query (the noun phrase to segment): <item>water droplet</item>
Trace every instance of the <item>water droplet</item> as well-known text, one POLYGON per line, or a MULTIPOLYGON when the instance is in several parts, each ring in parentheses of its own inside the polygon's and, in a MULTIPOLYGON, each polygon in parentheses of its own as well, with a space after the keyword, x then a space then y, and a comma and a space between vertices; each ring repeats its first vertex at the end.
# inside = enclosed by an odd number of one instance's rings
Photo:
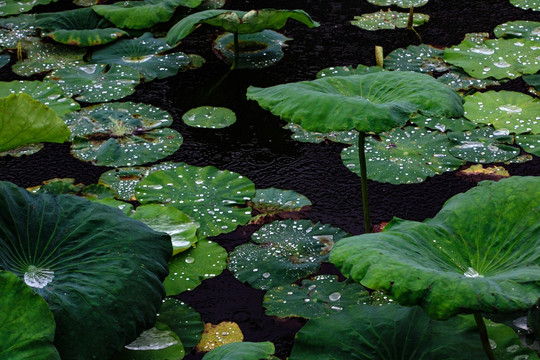
POLYGON ((471 267, 470 266, 464 274, 464 276, 471 278, 481 277, 483 278, 484 276, 479 274, 474 268, 471 267))
POLYGON ((509 113, 520 113, 522 110, 523 109, 515 105, 509 104, 505 104, 507 105, 502 105, 497 108, 500 110, 505 111, 509 113))
POLYGON ((335 292, 329 295, 330 302, 331 301, 336 301, 340 300, 341 296, 342 295, 338 292, 335 292))
POLYGON ((189 256, 185 258, 185 262, 189 264, 190 264, 194 263, 195 259, 193 257, 189 256))
POLYGON ((263 278, 265 278, 265 279, 270 277, 270 273, 268 272, 266 272, 262 274, 263 278))
POLYGON ((491 349, 495 349, 497 348, 497 344, 494 340, 490 339, 489 340, 489 341, 491 349))
POLYGON ((30 265, 24 275, 24 280, 26 284, 32 287, 37 288, 43 288, 53 280, 54 276, 54 272, 48 269, 41 269, 33 265, 30 265))

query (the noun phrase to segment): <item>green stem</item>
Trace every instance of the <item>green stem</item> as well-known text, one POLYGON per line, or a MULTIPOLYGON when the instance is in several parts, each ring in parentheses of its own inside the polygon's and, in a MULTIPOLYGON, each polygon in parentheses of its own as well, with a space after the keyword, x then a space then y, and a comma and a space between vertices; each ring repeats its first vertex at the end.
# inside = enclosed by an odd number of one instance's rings
POLYGON ((370 211, 369 206, 369 198, 367 182, 366 158, 365 155, 365 139, 366 135, 365 132, 358 132, 358 148, 360 171, 362 194, 362 201, 363 207, 364 221, 365 233, 370 233, 371 231, 370 211))
POLYGON ((379 46, 375 46, 375 53, 376 65, 379 67, 383 68, 384 66, 384 60, 383 47, 379 46))
POLYGON ((238 32, 234 32, 233 35, 233 43, 234 53, 233 62, 231 66, 231 70, 235 69, 237 65, 238 61, 239 53, 239 45, 238 32))
POLYGON ((489 360, 496 360, 490 344, 487 332, 486 326, 483 319, 482 315, 478 312, 474 312, 474 318, 476 322, 478 331, 479 332, 483 347, 486 354, 489 360))
POLYGON ((414 6, 411 6, 409 12, 409 16, 407 26, 406 28, 411 31, 415 33, 415 34, 418 38, 421 44, 422 43, 423 43, 422 39, 418 32, 414 29, 414 6))

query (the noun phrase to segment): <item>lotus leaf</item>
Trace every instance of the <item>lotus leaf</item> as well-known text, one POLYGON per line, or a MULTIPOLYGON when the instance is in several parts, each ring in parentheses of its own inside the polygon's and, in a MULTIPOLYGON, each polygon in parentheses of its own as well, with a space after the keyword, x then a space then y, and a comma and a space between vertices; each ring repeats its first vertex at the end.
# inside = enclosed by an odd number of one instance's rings
POLYGON ((524 151, 526 152, 534 155, 540 157, 540 135, 520 135, 515 137, 516 144, 523 148, 524 151))
POLYGON ((138 29, 144 29, 152 27, 156 24, 170 20, 174 13, 177 7, 181 6, 193 8, 201 4, 202 0, 145 0, 143 1, 125 1, 114 3, 110 5, 98 5, 93 7, 94 11, 108 20, 112 23, 121 28, 138 29))
POLYGON ((485 163, 502 162, 514 158, 520 154, 520 150, 508 144, 513 144, 514 138, 506 131, 495 130, 490 127, 484 127, 482 128, 464 132, 453 132, 447 135, 451 141, 450 149, 449 150, 452 155, 468 162, 485 163))
POLYGON ((143 331, 136 340, 129 344, 125 345, 121 352, 114 355, 114 360, 181 360, 185 354, 184 348, 178 335, 174 332, 166 325, 157 321, 154 326, 150 329, 143 331))
POLYGON ((234 322, 225 321, 213 326, 211 323, 206 323, 201 340, 197 346, 197 352, 207 352, 224 345, 234 343, 243 342, 244 336, 239 326, 234 322))
POLYGON ((93 6, 106 1, 107 0, 73 0, 73 3, 78 6, 87 7, 93 6))
POLYGON ((383 67, 375 66, 371 66, 371 67, 360 64, 355 67, 351 65, 347 66, 335 67, 331 67, 320 70, 317 74, 317 78, 327 77, 332 76, 340 76, 359 75, 363 75, 368 73, 384 71, 383 67))
POLYGON ((387 225, 382 233, 370 234, 344 239, 334 247, 330 259, 343 273, 369 288, 384 291, 397 301, 405 305, 421 304, 433 318, 445 319, 460 312, 508 312, 527 309, 536 303, 540 293, 537 281, 540 277, 540 252, 538 247, 540 226, 537 214, 540 209, 540 177, 511 177, 497 182, 485 182, 463 194, 459 194, 448 200, 436 216, 423 222, 418 222, 395 219, 387 225), (460 295, 448 297, 450 293, 460 295))
POLYGON ((239 281, 249 283, 252 287, 263 290, 291 283, 316 272, 319 268, 321 263, 328 259, 328 255, 335 243, 347 235, 343 230, 318 223, 313 225, 310 220, 285 220, 270 223, 263 226, 252 235, 252 243, 247 243, 236 247, 229 257, 228 269, 232 272, 239 281))
POLYGON ((148 167, 131 167, 117 168, 104 173, 100 177, 99 182, 113 189, 117 198, 128 201, 135 201, 135 190, 137 185, 140 181, 151 173, 160 170, 167 170, 182 166, 182 164, 170 162, 164 162, 148 167))
POLYGON ((491 40, 486 40, 480 43, 474 42, 469 40, 465 40, 457 46, 445 49, 444 60, 454 65, 462 67, 467 73, 474 77, 482 79, 490 77, 498 79, 508 78, 513 79, 519 77, 524 74, 531 74, 540 70, 540 62, 537 58, 540 54, 540 49, 537 42, 527 39, 495 39, 491 40))
POLYGON ((369 3, 380 6, 388 6, 395 5, 402 8, 419 7, 420 7, 428 3, 429 0, 368 0, 369 3))
MULTIPOLYGON (((440 359, 450 360, 473 359, 482 359, 486 357, 481 346, 475 323, 470 316, 455 317, 447 321, 438 321, 430 319, 420 307, 407 308, 394 304, 379 306, 360 305, 347 308, 330 316, 309 320, 297 335, 290 360, 318 360, 341 359, 383 359, 387 360, 440 359)), ((522 348, 518 336, 506 325, 489 323, 488 331, 497 359, 535 359, 539 358, 532 351, 522 348)))
POLYGON ((185 68, 189 66, 191 62, 190 57, 182 52, 177 52, 165 54, 162 53, 172 48, 166 44, 165 39, 155 39, 151 33, 147 32, 138 38, 134 39, 124 39, 108 45, 92 53, 91 61, 97 63, 124 65, 138 70, 145 80, 161 79, 176 75, 181 68, 185 68))
POLYGON ((165 324, 180 337, 182 343, 187 352, 192 348, 196 346, 199 341, 204 328, 204 324, 201 320, 201 315, 190 306, 179 300, 172 298, 167 298, 163 300, 163 304, 157 317, 159 322, 165 324))
POLYGON ((357 143, 357 139, 358 133, 355 131, 334 131, 326 133, 316 132, 312 132, 304 130, 300 125, 292 123, 288 123, 282 128, 287 129, 292 131, 291 138, 298 141, 302 142, 319 143, 325 141, 329 141, 341 143, 350 144, 357 143))
POLYGON ((198 286, 203 280, 214 277, 220 274, 226 266, 227 253, 225 249, 215 242, 206 240, 199 240, 192 248, 177 255, 172 258, 169 264, 170 273, 164 282, 167 296, 177 295, 185 291, 192 290, 198 286))
POLYGON ((236 116, 234 112, 227 108, 221 107, 201 106, 187 111, 182 117, 182 119, 186 125, 202 128, 211 128, 215 129, 224 128, 229 126, 236 122, 236 116))
POLYGON ((504 79, 499 81, 491 79, 477 79, 470 76, 462 70, 454 67, 454 69, 444 74, 436 79, 447 86, 456 91, 465 91, 469 90, 473 88, 478 89, 482 89, 486 88, 490 86, 497 86, 506 81, 504 79))
POLYGON ((540 100, 534 98, 523 93, 508 91, 487 91, 489 92, 478 93, 465 97, 465 117, 476 123, 484 123, 490 125, 501 131, 508 131, 512 133, 520 134, 530 132, 536 134, 540 133, 540 100))
POLYGON ((202 11, 203 10, 216 9, 221 8, 225 5, 226 1, 227 0, 203 0, 199 6, 198 5, 197 9, 202 11))
POLYGON ((455 132, 459 132, 476 129, 479 125, 474 123, 463 117, 458 119, 446 118, 442 118, 428 117, 421 115, 413 115, 410 120, 413 123, 422 128, 427 128, 433 130, 437 130, 441 132, 445 132, 450 131, 455 132))
MULTIPOLYGON (((292 39, 272 30, 264 30, 261 32, 250 34, 243 34, 238 36, 239 44, 239 51, 236 68, 240 68, 257 69, 269 67, 282 59, 284 55, 282 48, 286 46, 285 42, 292 39)), ((224 61, 228 64, 232 64, 235 58, 234 49, 234 34, 227 32, 216 38, 213 44, 213 48, 224 61)))
POLYGON ((540 74, 536 74, 534 75, 527 75, 522 77, 525 82, 529 85, 533 87, 538 91, 540 91, 540 74))
POLYGON ((173 255, 191 248, 197 241, 196 233, 199 225, 191 220, 188 216, 179 210, 173 207, 156 204, 143 205, 138 207, 136 212, 131 217, 143 222, 154 230, 167 233, 171 238, 173 249, 173 255))
POLYGON ((72 111, 80 109, 80 105, 71 99, 66 97, 59 85, 37 81, 12 81, 10 82, 0 82, 0 97, 6 97, 11 94, 21 93, 25 93, 31 96, 35 100, 40 102, 56 112, 59 117, 62 117, 72 111))
POLYGON ((100 102, 120 99, 132 94, 140 81, 140 76, 138 71, 129 67, 117 65, 108 66, 104 64, 90 64, 86 65, 62 68, 54 71, 45 77, 45 81, 57 82, 66 94, 70 96, 75 96, 76 100, 88 102, 100 102))
POLYGON ((14 360, 60 360, 60 356, 53 344, 55 329, 55 323, 53 315, 44 299, 36 294, 13 273, 0 270, 0 306, 5 310, 0 317, 0 358, 14 360))
POLYGON ((429 116, 454 117, 462 116, 462 101, 458 94, 428 75, 411 72, 385 71, 371 74, 320 78, 316 80, 285 84, 264 88, 248 87, 247 98, 258 101, 260 106, 283 118, 287 121, 299 124, 306 130, 324 132, 356 129, 363 132, 373 131, 379 133, 404 124, 412 113, 419 112, 429 116))
MULTIPOLYGON (((364 14, 360 16, 355 16, 351 23, 353 25, 365 30, 372 31, 387 29, 406 28, 408 24, 409 14, 390 10, 385 11, 381 10, 379 12, 364 14)), ((413 18, 413 27, 422 25, 429 20, 429 15, 417 13, 414 13, 413 18)))
MULTIPOLYGON (((9 64, 10 60, 10 56, 7 54, 2 54, 4 55, 0 55, 0 68, 1 68, 6 65, 9 64)), ((0 49, 1 51, 1 46, 0 49)))
POLYGON ((337 282, 337 276, 329 275, 319 275, 310 280, 308 279, 302 281, 302 287, 295 284, 286 285, 272 288, 264 295, 263 305, 266 314, 270 316, 287 317, 302 317, 308 319, 324 316, 328 316, 336 312, 342 311, 346 307, 370 302, 370 295, 364 287, 358 284, 345 282, 337 282))
POLYGON ((0 16, 4 16, 20 14, 20 13, 30 11, 34 6, 41 5, 45 5, 59 0, 6 0, 1 3, 0 16))
POLYGON ((82 47, 102 45, 115 41, 120 37, 128 34, 125 31, 115 28, 113 24, 98 15, 90 8, 80 8, 82 9, 68 10, 60 12, 44 13, 36 15, 36 26, 42 29, 42 35, 50 38, 57 42, 69 45, 73 45, 82 47))
POLYGON ((311 205, 311 201, 306 197, 292 190, 285 190, 273 188, 268 188, 266 189, 258 189, 255 196, 250 202, 251 206, 256 212, 268 215, 273 215, 282 212, 300 211, 303 207, 311 205))
POLYGON ((43 180, 42 185, 31 187, 26 189, 33 193, 46 192, 52 195, 68 194, 77 195, 81 191, 84 185, 80 183, 75 185, 75 178, 56 178, 44 181, 43 180))
POLYGON ((161 203, 173 206, 186 213, 201 225, 199 233, 205 236, 212 236, 233 231, 238 226, 247 223, 251 217, 251 207, 242 207, 255 193, 254 185, 250 180, 239 174, 225 170, 220 170, 212 166, 198 167, 185 164, 174 169, 156 172, 149 175, 139 183, 136 189, 136 199, 143 204, 152 203, 161 203))
MULTIPOLYGON (((448 148, 449 142, 447 136, 437 131, 408 127, 404 129, 396 128, 389 132, 380 134, 380 141, 370 137, 366 139, 367 177, 372 180, 394 184, 417 183, 423 182, 427 178, 448 171, 453 171, 465 163, 463 160, 457 159, 451 155, 448 148)), ((358 154, 358 146, 354 145, 342 150, 341 158, 349 170, 359 173, 358 154)))
POLYGON ((248 12, 243 11, 225 10, 207 10, 195 13, 186 17, 181 20, 170 29, 167 35, 167 42, 172 45, 177 43, 192 32, 200 24, 208 24, 222 29, 229 32, 241 34, 247 34, 260 32, 266 29, 278 30, 284 26, 289 18, 293 19, 302 23, 310 28, 319 26, 319 23, 313 21, 309 15, 303 10, 286 10, 262 9, 260 10, 252 10, 248 12))
POLYGON ((510 3, 515 6, 519 8, 527 10, 530 9, 533 11, 540 11, 540 0, 510 0, 510 3))
POLYGON ((536 41, 540 41, 540 22, 532 21, 512 21, 497 26, 493 31, 496 37, 501 38, 523 38, 532 40, 536 41))
POLYGON ((39 143, 37 144, 32 144, 20 146, 3 152, 0 152, 0 157, 2 156, 6 156, 8 155, 14 157, 20 157, 24 155, 31 155, 43 149, 43 144, 39 143))
POLYGON ((29 44, 42 41, 41 40, 38 29, 35 28, 35 14, 20 14, 22 15, 5 18, 0 18, 0 48, 12 49, 16 49, 19 43, 24 48, 29 44))
POLYGON ((464 169, 457 172, 456 175, 460 176, 465 177, 466 180, 477 182, 485 180, 501 180, 499 179, 510 177, 510 175, 504 167, 500 166, 492 166, 484 168, 481 164, 476 164, 464 169))
POLYGON ((40 102, 32 98, 26 94, 23 93, 19 94, 12 94, 7 97, 0 98, 0 152, 12 149, 22 145, 43 142, 52 142, 61 143, 69 139, 70 131, 62 120, 58 116, 55 111, 49 108, 40 102))
POLYGON ((63 68, 67 66, 83 65, 83 57, 86 53, 86 49, 65 45, 40 42, 30 42, 25 48, 28 57, 22 61, 18 62, 12 66, 13 73, 23 76, 29 76, 46 72, 56 69, 63 68))
POLYGON ((169 235, 155 232, 142 223, 125 216, 118 210, 77 197, 69 195, 32 194, 10 183, 2 182, 0 186, 0 258, 0 268, 14 272, 47 301, 56 321, 55 344, 62 358, 77 359, 106 359, 115 351, 120 350, 125 343, 133 341, 142 330, 151 327, 165 294, 162 283, 168 271, 166 265, 172 251, 169 235))
POLYGON ((202 360, 255 360, 274 359, 273 355, 275 351, 274 345, 271 342, 268 341, 264 342, 239 342, 229 343, 215 348, 203 356, 202 360))
POLYGON ((182 136, 173 129, 162 128, 172 123, 172 118, 168 113, 158 108, 148 105, 129 102, 95 105, 67 115, 64 120, 72 132, 72 154, 83 161, 90 161, 96 165, 115 166, 126 166, 139 165, 161 159, 177 151, 182 142, 182 136))

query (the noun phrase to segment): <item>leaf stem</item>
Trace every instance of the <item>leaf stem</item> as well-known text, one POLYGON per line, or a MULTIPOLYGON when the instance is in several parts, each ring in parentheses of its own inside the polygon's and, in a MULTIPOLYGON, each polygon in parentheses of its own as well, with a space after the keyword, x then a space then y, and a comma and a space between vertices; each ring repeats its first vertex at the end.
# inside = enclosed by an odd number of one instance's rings
POLYGON ((384 64, 384 58, 383 47, 381 46, 375 46, 375 53, 376 65, 379 67, 383 68, 384 64))
POLYGON ((478 331, 479 332, 483 347, 486 354, 489 360, 496 360, 496 359, 492 350, 489 340, 485 323, 482 316, 479 312, 474 312, 474 318, 476 322, 478 331))
POLYGON ((358 131, 358 148, 360 171, 362 194, 362 203, 363 207, 364 221, 365 233, 370 233, 371 231, 370 211, 369 206, 369 198, 367 182, 366 158, 365 155, 365 139, 366 135, 365 132, 358 131))
POLYGON ((423 43, 422 39, 418 32, 414 29, 414 6, 411 6, 409 11, 409 15, 408 22, 406 28, 411 31, 415 33, 415 34, 418 38, 421 44, 422 43, 423 43))
POLYGON ((234 53, 233 62, 231 66, 231 70, 235 69, 237 65, 238 61, 239 53, 239 43, 238 32, 234 32, 233 35, 233 43, 234 53))

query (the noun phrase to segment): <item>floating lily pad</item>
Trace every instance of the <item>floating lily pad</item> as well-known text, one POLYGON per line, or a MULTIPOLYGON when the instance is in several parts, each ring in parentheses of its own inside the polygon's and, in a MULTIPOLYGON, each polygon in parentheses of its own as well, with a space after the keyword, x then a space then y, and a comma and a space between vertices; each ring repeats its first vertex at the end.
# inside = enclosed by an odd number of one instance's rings
POLYGON ((70 112, 80 109, 80 105, 71 99, 65 96, 62 90, 58 85, 50 83, 46 83, 39 81, 13 81, 9 82, 0 82, 0 97, 6 97, 11 94, 24 93, 28 94, 34 99, 40 102, 56 112, 59 117, 62 117, 70 112))
POLYGON ((464 169, 457 172, 456 175, 460 176, 464 178, 468 181, 472 181, 477 182, 487 180, 494 180, 496 181, 505 178, 510 177, 510 175, 504 167, 500 166, 492 166, 484 168, 482 164, 476 164, 464 169))
POLYGON ((252 242, 237 246, 230 255, 229 259, 228 268, 239 281, 249 283, 252 287, 263 290, 282 285, 288 284, 316 272, 319 268, 321 263, 328 259, 328 253, 332 250, 334 243, 347 235, 343 230, 318 223, 313 225, 310 220, 283 220, 264 225, 252 235, 252 242))
POLYGON ((453 68, 452 70, 438 77, 437 80, 444 84, 448 86, 452 89, 456 91, 466 91, 472 89, 484 89, 490 86, 497 86, 506 81, 507 80, 502 80, 484 79, 478 79, 470 76, 462 70, 458 68, 453 68))
POLYGON ((495 130, 491 127, 484 127, 482 128, 464 132, 452 132, 447 135, 451 141, 449 152, 454 156, 468 162, 483 163, 503 162, 512 159, 520 154, 520 149, 508 144, 513 144, 514 138, 506 131, 495 130))
POLYGON ((320 70, 317 74, 317 78, 327 77, 332 76, 341 76, 358 75, 362 75, 374 72, 384 71, 383 67, 375 66, 371 66, 371 67, 360 64, 355 67, 351 65, 347 66, 335 67, 331 67, 320 70))
POLYGON ((179 210, 173 207, 156 204, 141 205, 131 217, 143 222, 154 230, 167 233, 171 238, 173 249, 173 255, 191 248, 197 241, 196 233, 199 226, 198 223, 192 221, 191 218, 179 210))
POLYGON ((540 11, 540 0, 510 0, 510 3, 515 6, 519 8, 527 10, 530 9, 533 11, 540 11))
POLYGON ((200 240, 192 248, 177 255, 172 258, 169 263, 169 275, 164 281, 167 296, 177 295, 185 291, 192 290, 199 286, 203 280, 214 277, 220 274, 226 266, 227 252, 225 249, 215 242, 206 240, 200 240))
POLYGON ((342 282, 337 281, 337 276, 329 275, 319 275, 310 280, 303 280, 301 286, 294 284, 275 287, 269 290, 264 296, 263 305, 266 314, 270 316, 287 317, 302 317, 308 319, 314 318, 322 316, 327 316, 340 311, 349 306, 370 302, 370 294, 363 286, 354 283, 342 282))
POLYGON ((185 68, 189 66, 191 62, 191 58, 184 53, 178 52, 163 54, 172 48, 166 44, 165 39, 155 39, 152 34, 148 32, 135 39, 124 39, 108 45, 98 50, 94 51, 91 57, 92 62, 108 64, 117 64, 127 66, 138 70, 146 80, 161 79, 176 75, 181 68, 185 68))
MULTIPOLYGON (((2 54, 4 55, 0 55, 0 68, 1 68, 6 65, 9 64, 10 60, 10 56, 7 54, 2 54)), ((1 51, 1 46, 0 49, 1 51)))
POLYGON ((36 26, 42 29, 42 35, 50 38, 58 42, 68 45, 73 45, 83 47, 103 45, 116 40, 120 37, 128 34, 121 29, 115 28, 113 24, 98 15, 90 8, 80 8, 82 9, 69 10, 51 13, 43 13, 36 15, 36 26))
POLYGON ((380 6, 388 6, 395 5, 402 8, 409 8, 413 6, 416 8, 416 7, 420 7, 428 3, 429 0, 368 0, 369 3, 380 6))
POLYGON ((540 157, 540 135, 520 135, 515 137, 516 144, 523 148, 524 151, 526 152, 534 155, 540 157))
POLYGON ((502 24, 497 26, 493 31, 496 37, 501 38, 523 38, 532 40, 536 41, 540 41, 540 22, 532 21, 513 21, 502 24))
POLYGON ((268 341, 264 342, 237 342, 225 344, 215 348, 203 356, 202 360, 254 360, 277 359, 272 356, 276 350, 274 346, 271 342, 268 341))
POLYGON ((88 102, 102 102, 120 99, 132 94, 140 81, 140 76, 138 71, 129 67, 118 65, 113 65, 109 67, 104 64, 91 64, 78 66, 61 68, 54 71, 45 77, 45 81, 50 81, 59 85, 67 95, 74 96, 76 100, 88 102))
POLYGON ((74 156, 84 161, 91 161, 94 165, 107 166, 126 166, 139 165, 161 159, 177 151, 182 142, 182 136, 174 130, 163 127, 172 124, 172 118, 168 113, 158 108, 148 105, 129 102, 97 105, 85 108, 77 112, 71 113, 65 117, 65 121, 72 132, 72 152, 74 156))
POLYGON ((540 54, 538 46, 538 42, 526 39, 494 39, 476 43, 469 40, 465 40, 457 46, 445 49, 444 60, 454 65, 461 67, 469 74, 474 77, 482 79, 490 77, 497 79, 509 78, 512 79, 519 77, 524 74, 533 74, 540 70, 540 62, 537 58, 540 54))
POLYGON ((142 332, 136 340, 124 346, 123 350, 112 357, 116 360, 180 360, 184 357, 185 353, 183 345, 178 335, 174 332, 166 325, 157 321, 153 327, 142 332))
POLYGON ((200 4, 203 0, 145 0, 143 1, 125 1, 114 3, 110 5, 98 5, 93 7, 94 11, 108 20, 112 23, 121 28, 138 29, 148 29, 156 24, 170 20, 174 13, 177 7, 181 6, 193 8, 200 4))
POLYGON ((6 151, 0 152, 0 157, 5 156, 20 157, 24 155, 31 155, 43 149, 43 144, 39 143, 37 144, 30 144, 16 147, 12 149, 6 151))
POLYGON ((163 300, 163 304, 157 316, 158 321, 166 325, 179 336, 183 345, 187 352, 198 344, 204 329, 204 324, 199 313, 195 311, 192 307, 179 300, 170 297, 163 300))
POLYGON ((244 338, 244 336, 238 324, 231 322, 222 322, 216 325, 212 325, 210 322, 205 324, 204 332, 200 342, 197 346, 197 352, 206 352, 227 344, 242 342, 244 338))
POLYGON ((534 134, 540 133, 540 100, 534 98, 523 93, 508 91, 487 91, 489 92, 477 93, 465 97, 465 117, 476 123, 484 123, 490 125, 501 131, 508 131, 512 133, 520 134, 530 132, 534 134))
MULTIPOLYGON (((353 25, 365 30, 372 31, 386 29, 406 28, 408 23, 409 15, 408 13, 394 11, 390 10, 386 11, 380 10, 379 12, 364 14, 360 16, 355 16, 351 23, 353 25)), ((413 18, 413 28, 425 24, 429 19, 429 15, 418 13, 414 13, 413 18)))
POLYGON ((39 36, 39 31, 35 27, 31 26, 27 28, 19 28, 17 24, 11 23, 2 22, 2 20, 8 20, 0 18, 0 48, 11 49, 15 50, 19 45, 23 50, 34 45, 41 42, 41 38, 39 36))
POLYGON ((299 124, 289 123, 282 128, 287 129, 292 131, 291 138, 297 141, 304 142, 316 143, 320 143, 324 141, 329 141, 348 144, 352 144, 357 142, 357 137, 358 133, 355 131, 334 131, 326 133, 308 131, 302 128, 299 124))
POLYGON ((6 0, 1 3, 0 12, 0 16, 16 15, 25 12, 30 11, 34 6, 41 5, 45 5, 59 0, 6 0))
POLYGON ((12 360, 25 360, 29 359, 42 360, 61 360, 58 352, 53 344, 54 336, 56 327, 54 317, 45 300, 24 283, 14 273, 0 270, 0 306, 4 309, 9 309, 9 311, 4 311, 0 317, 0 357, 12 360))
MULTIPOLYGON (((451 155, 448 148, 449 142, 447 136, 437 131, 409 127, 404 129, 396 128, 389 132, 380 134, 380 141, 370 137, 366 138, 365 150, 367 163, 367 177, 372 180, 394 184, 420 183, 429 177, 459 168, 465 161, 458 159, 451 155)), ((358 146, 354 145, 343 149, 341 156, 344 163, 349 170, 359 174, 358 146)))
POLYGON ((451 131, 454 132, 460 132, 474 129, 480 126, 463 117, 456 119, 450 118, 446 118, 428 117, 418 114, 416 114, 411 117, 410 121, 420 127, 438 131, 443 132, 451 131))
POLYGON ((0 152, 12 149, 23 145, 42 142, 51 142, 62 143, 69 139, 70 131, 62 120, 58 116, 55 111, 51 109, 24 93, 12 94, 7 97, 0 98, 0 152))
POLYGON ((249 223, 263 223, 278 219, 282 219, 290 217, 294 217, 294 213, 300 211, 310 209, 311 202, 308 198, 292 190, 285 190, 273 188, 269 188, 267 189, 258 189, 254 198, 248 203, 252 208, 254 213, 257 214, 249 223))
POLYGON ((128 201, 135 201, 135 191, 136 187, 140 181, 151 173, 160 170, 167 170, 175 168, 182 165, 182 164, 170 162, 165 162, 147 167, 127 167, 119 168, 103 173, 98 182, 108 186, 114 190, 117 198, 128 201))
POLYGON ((247 223, 251 217, 251 208, 245 207, 246 201, 251 199, 255 192, 254 184, 248 179, 236 173, 225 170, 220 170, 212 166, 198 167, 185 164, 174 169, 156 172, 149 175, 138 184, 136 191, 136 199, 143 204, 152 203, 161 203, 173 206, 186 213, 201 225, 200 234, 206 236, 212 236, 233 231, 238 226, 247 223))
POLYGON ((236 116, 234 112, 227 108, 221 107, 201 106, 187 111, 182 117, 182 119, 186 125, 202 128, 210 128, 214 129, 224 128, 229 126, 236 122, 236 116))
POLYGON ((351 276, 356 281, 369 288, 385 292, 401 304, 409 306, 416 304, 422 305, 433 318, 446 319, 460 312, 509 312, 528 309, 537 302, 540 295, 540 268, 539 264, 540 252, 530 249, 537 249, 540 241, 540 220, 537 215, 540 210, 540 177, 512 177, 495 182, 482 182, 479 186, 450 198, 434 218, 419 222, 394 219, 382 233, 370 234, 342 239, 333 249, 330 259, 345 276, 351 276), (452 292, 460 297, 447 296, 452 292))
MULTIPOLYGON (((238 36, 239 44, 239 50, 237 68, 259 69, 271 66, 282 59, 284 55, 282 48, 286 46, 285 42, 292 39, 272 30, 264 30, 261 32, 250 34, 243 34, 238 36)), ((213 44, 213 48, 222 59, 228 64, 232 64, 234 60, 234 44, 233 39, 234 37, 232 33, 226 32, 216 38, 213 44)))

